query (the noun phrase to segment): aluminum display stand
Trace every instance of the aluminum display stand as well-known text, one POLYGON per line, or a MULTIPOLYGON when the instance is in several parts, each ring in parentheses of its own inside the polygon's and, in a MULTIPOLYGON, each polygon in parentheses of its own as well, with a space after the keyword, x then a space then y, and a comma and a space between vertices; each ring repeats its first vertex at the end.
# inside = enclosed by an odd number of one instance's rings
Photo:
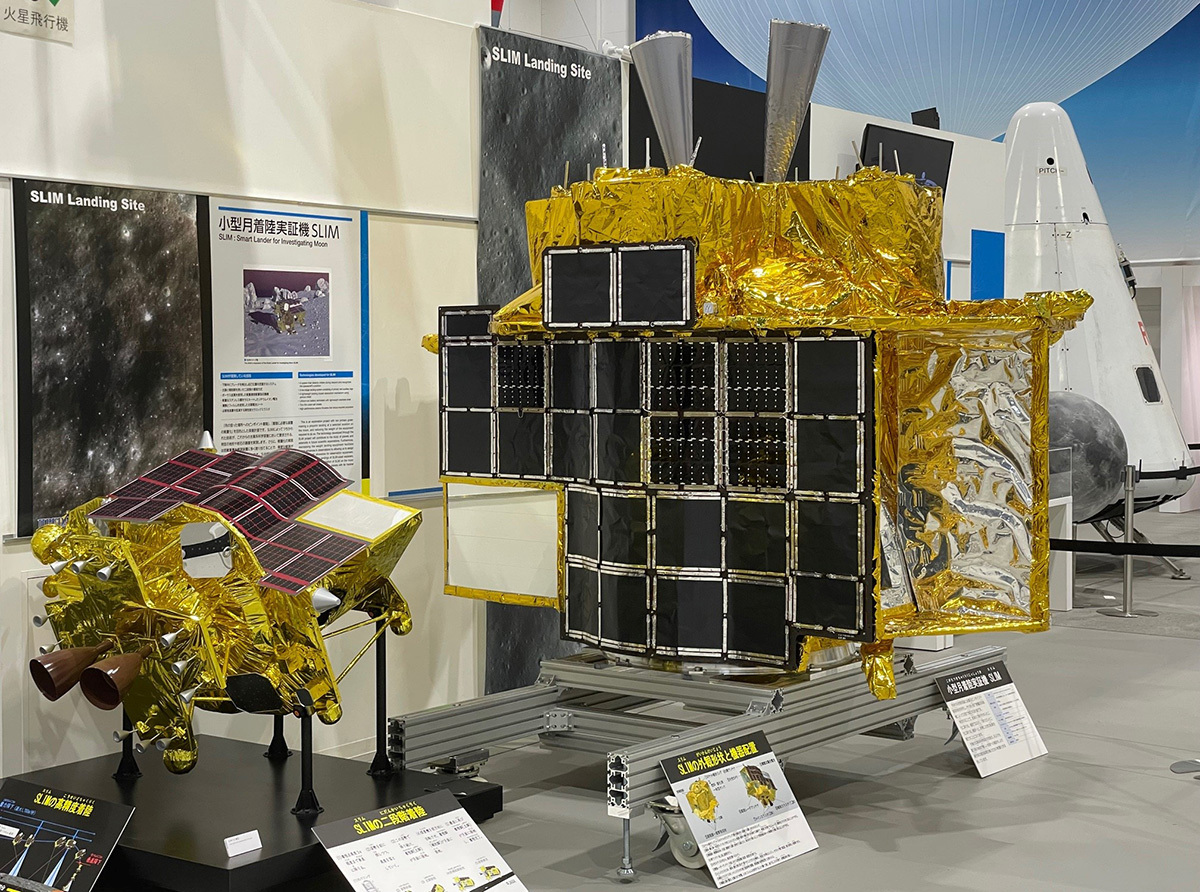
POLYGON ((488 747, 537 735, 545 745, 606 755, 607 759, 607 814, 623 821, 623 874, 632 873, 628 822, 650 803, 671 793, 659 762, 670 755, 754 731, 764 731, 780 761, 792 760, 807 749, 902 722, 944 706, 934 678, 1005 659, 1006 648, 989 646, 915 663, 911 657, 897 657, 895 699, 878 701, 869 690, 858 664, 801 675, 776 676, 759 683, 697 673, 662 671, 623 664, 592 650, 566 659, 542 661, 539 681, 526 687, 389 719, 389 757, 401 767, 422 768, 432 765, 457 770, 476 768, 488 759, 488 747), (686 718, 646 714, 647 709, 682 703, 686 718))

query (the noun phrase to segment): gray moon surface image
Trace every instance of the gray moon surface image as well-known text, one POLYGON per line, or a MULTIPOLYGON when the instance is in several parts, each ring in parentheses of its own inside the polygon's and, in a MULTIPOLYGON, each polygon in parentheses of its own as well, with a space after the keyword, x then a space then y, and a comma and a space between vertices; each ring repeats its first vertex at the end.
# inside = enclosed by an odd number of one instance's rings
POLYGON ((1078 393, 1064 391, 1049 393, 1049 426, 1050 448, 1067 447, 1071 448, 1073 513, 1074 522, 1084 522, 1121 498, 1127 455, 1126 441, 1120 426, 1109 412, 1098 403, 1078 393))
POLYGON ((549 197, 552 187, 562 184, 567 163, 571 182, 586 179, 588 167, 599 168, 606 152, 609 165, 621 164, 621 66, 618 61, 592 53, 502 31, 480 27, 481 59, 481 157, 478 244, 478 292, 481 305, 502 306, 532 286, 525 219, 525 202, 549 197), (548 60, 564 65, 568 76, 527 66, 526 61, 548 60), (591 72, 590 80, 570 74, 572 63, 591 72))
POLYGON ((13 187, 24 207, 27 277, 18 276, 19 300, 28 300, 30 392, 24 395, 32 416, 32 518, 53 518, 93 497, 104 495, 146 470, 197 443, 203 428, 204 372, 196 197, 183 194, 28 181, 13 187), (68 204, 66 198, 105 201, 105 205, 68 204))

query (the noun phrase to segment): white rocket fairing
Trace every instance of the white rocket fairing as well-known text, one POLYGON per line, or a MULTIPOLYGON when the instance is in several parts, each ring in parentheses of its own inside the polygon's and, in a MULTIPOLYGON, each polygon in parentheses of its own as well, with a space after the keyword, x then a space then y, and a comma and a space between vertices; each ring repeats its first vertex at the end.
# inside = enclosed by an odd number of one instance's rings
MULTIPOLYGON (((1082 321, 1051 349, 1051 391, 1075 391, 1099 403, 1117 420, 1126 438, 1130 462, 1147 471, 1175 470, 1190 465, 1190 453, 1164 385, 1139 312, 1127 286, 1117 250, 1070 119, 1062 108, 1052 102, 1026 104, 1013 116, 1006 134, 1006 295, 1043 291, 1085 289, 1095 301, 1082 321)), ((1189 478, 1138 481, 1137 504, 1139 511, 1185 495, 1193 481, 1189 478)))

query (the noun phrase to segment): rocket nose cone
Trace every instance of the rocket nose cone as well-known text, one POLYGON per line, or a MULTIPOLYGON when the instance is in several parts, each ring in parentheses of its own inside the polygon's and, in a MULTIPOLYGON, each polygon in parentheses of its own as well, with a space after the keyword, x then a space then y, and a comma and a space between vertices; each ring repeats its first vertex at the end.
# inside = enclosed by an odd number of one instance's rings
POLYGON ((1060 106, 1050 101, 1025 104, 1011 119, 1005 138, 1006 156, 1006 218, 1009 225, 1056 224, 1082 225, 1103 224, 1107 222, 1091 179, 1083 152, 1069 116, 1060 106))

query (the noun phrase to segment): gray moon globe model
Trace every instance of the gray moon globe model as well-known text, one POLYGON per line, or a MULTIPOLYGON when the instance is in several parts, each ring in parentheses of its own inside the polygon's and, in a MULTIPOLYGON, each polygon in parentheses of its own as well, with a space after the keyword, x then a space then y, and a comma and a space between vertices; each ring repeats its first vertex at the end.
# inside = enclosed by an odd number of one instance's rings
POLYGON ((1125 437, 1117 421, 1102 405, 1080 394, 1062 391, 1049 394, 1049 430, 1050 448, 1070 447, 1072 451, 1072 478, 1073 518, 1076 523, 1085 522, 1113 503, 1120 500, 1123 489, 1124 470, 1128 455, 1125 437))

